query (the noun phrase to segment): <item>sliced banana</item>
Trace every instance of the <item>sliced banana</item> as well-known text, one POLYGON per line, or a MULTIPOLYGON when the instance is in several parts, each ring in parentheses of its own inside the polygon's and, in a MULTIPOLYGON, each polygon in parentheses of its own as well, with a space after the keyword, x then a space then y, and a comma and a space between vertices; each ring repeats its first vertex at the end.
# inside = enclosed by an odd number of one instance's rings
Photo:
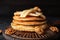
POLYGON ((25 17, 34 9, 29 9, 31 10, 25 10, 21 13, 20 17, 25 17))
POLYGON ((18 11, 13 14, 15 15, 20 15, 22 11, 18 11))
POLYGON ((45 20, 45 16, 41 13, 40 14, 41 10, 41 9, 37 7, 35 7, 33 8, 21 11, 15 12, 14 15, 20 15, 20 17, 26 17, 27 15, 32 16, 40 16, 44 18, 45 20), (37 13, 37 11, 38 11, 38 12, 37 13))

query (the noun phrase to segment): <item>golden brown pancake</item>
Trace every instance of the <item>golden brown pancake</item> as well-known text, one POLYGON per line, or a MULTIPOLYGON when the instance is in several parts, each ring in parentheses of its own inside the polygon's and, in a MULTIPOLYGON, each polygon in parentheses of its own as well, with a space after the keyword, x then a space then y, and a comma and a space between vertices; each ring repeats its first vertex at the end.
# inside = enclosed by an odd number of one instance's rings
POLYGON ((16 20, 27 20, 25 21, 32 20, 44 20, 44 19, 37 17, 28 17, 22 18, 19 16, 13 16, 13 19, 16 20))
POLYGON ((40 22, 35 22, 37 21, 33 22, 21 22, 14 20, 13 19, 13 23, 17 24, 28 25, 40 25, 46 23, 46 21, 40 22))
POLYGON ((35 31, 35 27, 41 28, 40 27, 43 29, 44 29, 48 26, 46 24, 38 26, 28 26, 20 25, 12 23, 11 22, 11 27, 16 30, 21 31, 31 31, 31 32, 35 31))

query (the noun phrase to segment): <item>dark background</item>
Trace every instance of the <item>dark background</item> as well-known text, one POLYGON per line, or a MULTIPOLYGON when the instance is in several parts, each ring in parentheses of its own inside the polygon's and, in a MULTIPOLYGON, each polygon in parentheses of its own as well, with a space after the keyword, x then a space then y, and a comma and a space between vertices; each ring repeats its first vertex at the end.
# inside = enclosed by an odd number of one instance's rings
MULTIPOLYGON (((43 14, 47 17, 47 21, 51 24, 55 25, 55 24, 59 24, 55 26, 59 27, 57 28, 60 28, 60 1, 54 0, 0 0, 0 29, 5 30, 7 26, 8 28, 12 20, 13 15, 15 11, 18 11, 26 9, 32 8, 36 6, 40 7, 42 10, 43 14)), ((1 34, 0 36, 0 40, 4 40, 3 36, 1 34)), ((60 39, 59 37, 60 37, 60 34, 58 38, 57 40, 60 39)))
POLYGON ((37 6, 41 8, 43 13, 45 14, 43 15, 49 16, 53 17, 51 16, 56 17, 60 17, 60 8, 59 4, 60 6, 59 1, 55 0, 0 0, 0 17, 10 17, 8 18, 12 17, 14 12, 20 10, 22 10, 30 8, 37 6))

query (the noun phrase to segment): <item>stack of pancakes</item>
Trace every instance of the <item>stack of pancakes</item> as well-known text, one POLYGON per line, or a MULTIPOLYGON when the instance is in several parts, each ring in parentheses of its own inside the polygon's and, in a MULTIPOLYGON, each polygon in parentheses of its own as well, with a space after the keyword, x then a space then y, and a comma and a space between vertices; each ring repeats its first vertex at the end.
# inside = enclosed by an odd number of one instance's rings
POLYGON ((43 32, 45 28, 46 29, 47 28, 46 17, 44 16, 41 11, 40 8, 37 7, 34 7, 35 8, 27 9, 27 10, 19 11, 14 13, 13 19, 11 23, 11 26, 14 30, 18 30, 18 31, 29 31, 29 32, 37 32, 38 33, 42 31, 43 32), (36 13, 38 13, 36 14, 36 13), (37 15, 37 14, 39 14, 37 15))

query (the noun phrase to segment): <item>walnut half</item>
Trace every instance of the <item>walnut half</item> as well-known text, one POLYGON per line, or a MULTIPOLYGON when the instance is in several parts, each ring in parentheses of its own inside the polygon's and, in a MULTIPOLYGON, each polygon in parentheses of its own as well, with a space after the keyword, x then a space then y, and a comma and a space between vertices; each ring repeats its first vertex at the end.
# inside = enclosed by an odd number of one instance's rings
POLYGON ((11 34, 15 33, 15 30, 11 29, 13 28, 9 28, 5 30, 5 34, 11 35, 11 34))
POLYGON ((42 34, 44 33, 44 30, 40 27, 35 27, 35 32, 41 35, 42 34))
POLYGON ((57 27, 53 26, 52 25, 49 29, 54 32, 59 32, 59 29, 57 27))

